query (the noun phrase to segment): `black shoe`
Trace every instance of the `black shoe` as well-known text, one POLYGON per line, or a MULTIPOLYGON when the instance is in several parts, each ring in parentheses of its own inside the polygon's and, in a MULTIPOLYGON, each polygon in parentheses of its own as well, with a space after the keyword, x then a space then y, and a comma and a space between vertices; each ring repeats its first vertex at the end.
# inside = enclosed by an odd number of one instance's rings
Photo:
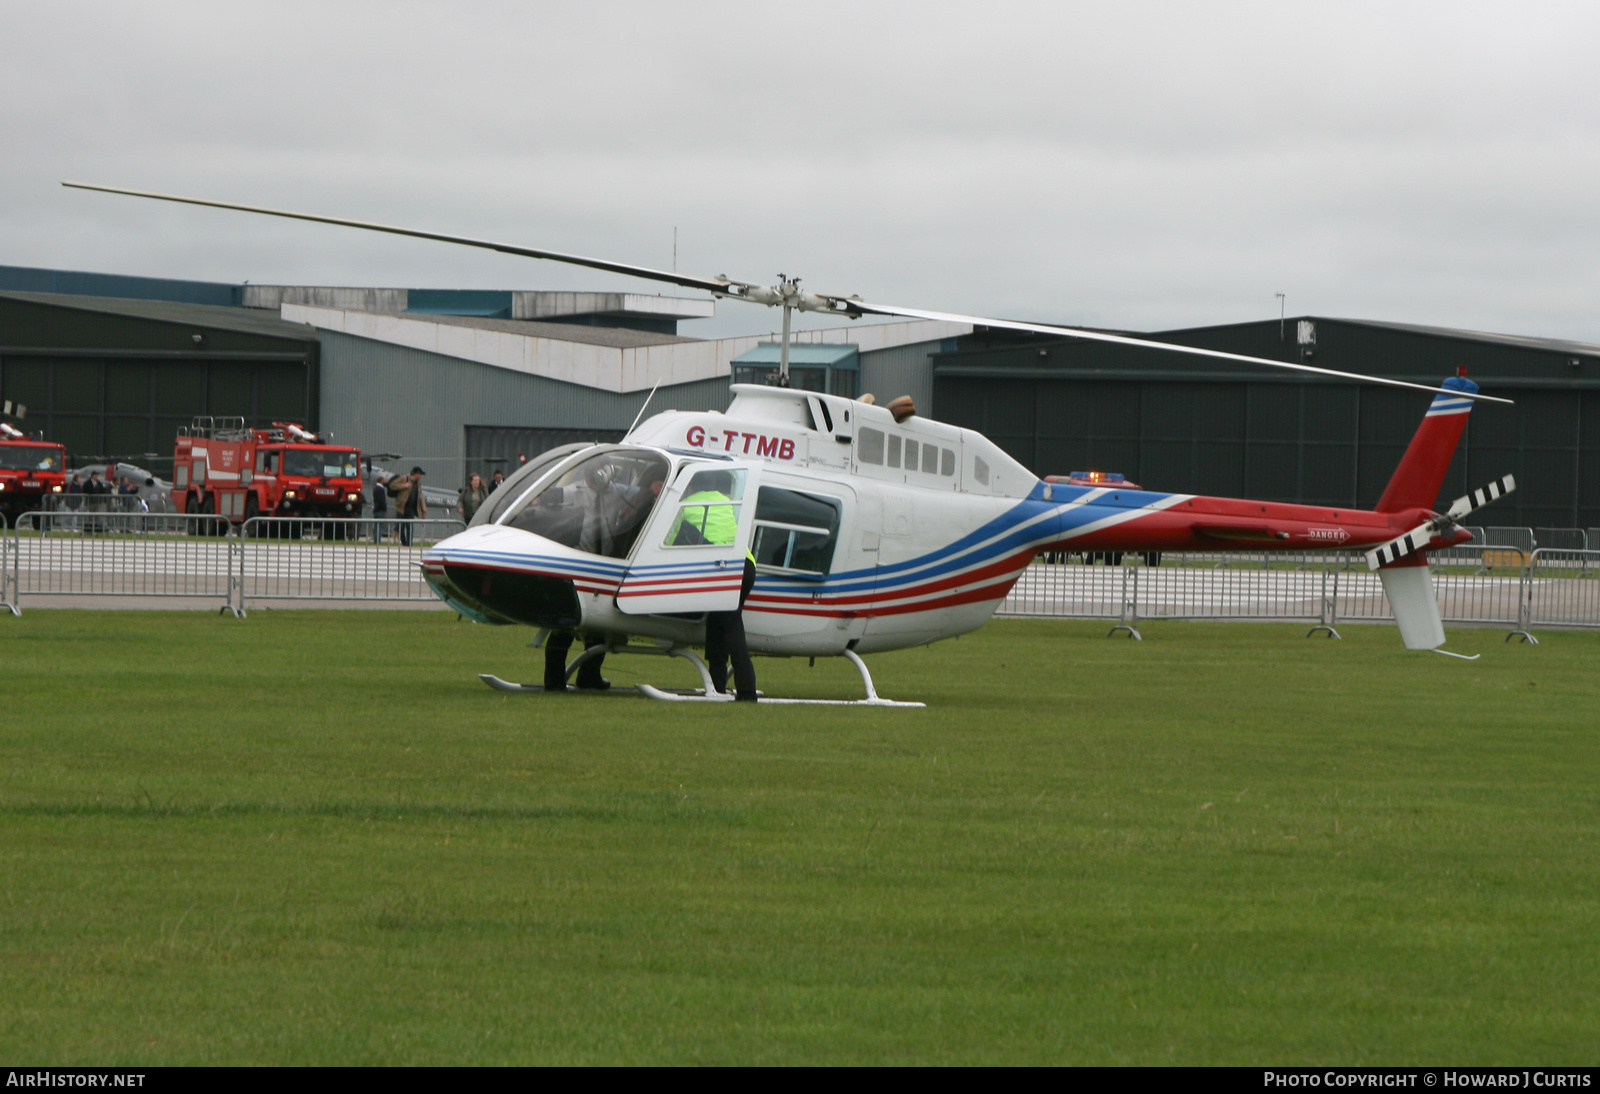
POLYGON ((559 677, 553 680, 546 678, 544 685, 544 690, 548 693, 564 693, 568 690, 564 679, 559 677))
POLYGON ((585 679, 580 677, 577 684, 578 690, 593 690, 602 691, 611 688, 611 682, 605 678, 599 678, 585 679))
POLYGON ((741 692, 736 694, 735 701, 738 702, 757 702, 757 695, 753 693, 748 695, 741 692))

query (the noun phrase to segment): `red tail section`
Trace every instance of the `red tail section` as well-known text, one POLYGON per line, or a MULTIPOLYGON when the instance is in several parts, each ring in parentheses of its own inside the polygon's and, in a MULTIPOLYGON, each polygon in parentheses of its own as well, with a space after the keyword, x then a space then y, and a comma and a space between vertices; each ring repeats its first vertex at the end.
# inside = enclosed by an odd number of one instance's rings
MULTIPOLYGON (((1445 476, 1465 427, 1473 403, 1471 399, 1441 394, 1435 398, 1376 506, 1377 512, 1397 512, 1413 508, 1432 509, 1444 482, 1445 476)), ((1476 384, 1461 375, 1446 380, 1441 386, 1456 391, 1475 393, 1479 390, 1476 384)))

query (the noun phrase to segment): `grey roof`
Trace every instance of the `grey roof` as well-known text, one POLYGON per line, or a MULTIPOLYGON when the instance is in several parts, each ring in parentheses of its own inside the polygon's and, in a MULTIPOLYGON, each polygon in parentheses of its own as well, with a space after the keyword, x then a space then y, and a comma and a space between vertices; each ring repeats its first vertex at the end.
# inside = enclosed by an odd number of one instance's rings
POLYGON ((316 341, 317 329, 307 324, 291 323, 274 316, 235 307, 192 304, 157 300, 117 298, 34 292, 0 292, 0 299, 10 299, 65 309, 92 312, 203 328, 304 341, 316 341))
POLYGON ((696 342, 700 339, 622 328, 597 327, 577 324, 421 313, 368 313, 415 321, 456 325, 517 334, 533 337, 618 348, 630 348, 696 342))
POLYGON ((1579 354, 1600 355, 1600 344, 1569 340, 1504 334, 1403 323, 1358 319, 1329 319, 1332 321, 1426 335, 1492 343, 1536 350, 1579 354))
MULTIPOLYGON (((849 358, 858 356, 858 346, 850 343, 790 344, 790 361, 799 365, 812 364, 835 365, 845 362, 849 358)), ((753 364, 779 364, 781 360, 782 343, 764 342, 735 358, 731 363, 736 365, 753 364)))

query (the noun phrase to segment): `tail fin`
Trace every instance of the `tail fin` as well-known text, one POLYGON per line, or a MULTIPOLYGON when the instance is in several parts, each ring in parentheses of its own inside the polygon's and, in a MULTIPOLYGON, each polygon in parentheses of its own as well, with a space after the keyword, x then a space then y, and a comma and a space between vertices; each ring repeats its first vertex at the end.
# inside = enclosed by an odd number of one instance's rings
MULTIPOLYGON (((1441 394, 1436 396, 1376 506, 1377 512, 1395 512, 1415 508, 1432 509, 1443 486, 1445 477, 1472 408, 1473 400, 1441 394)), ((1478 386, 1466 378, 1464 365, 1458 376, 1449 378, 1440 386, 1455 391, 1477 393, 1478 386)))

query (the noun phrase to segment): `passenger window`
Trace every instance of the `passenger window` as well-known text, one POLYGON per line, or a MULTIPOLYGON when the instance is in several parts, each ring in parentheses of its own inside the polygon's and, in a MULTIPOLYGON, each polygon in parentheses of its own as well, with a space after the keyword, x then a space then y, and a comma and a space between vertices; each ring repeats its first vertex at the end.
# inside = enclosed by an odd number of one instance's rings
POLYGON ((952 450, 944 449, 941 453, 941 463, 940 472, 943 477, 953 477, 955 470, 956 459, 955 454, 952 450))
POLYGON ((885 437, 884 432, 862 426, 858 431, 856 452, 858 463, 880 465, 884 462, 884 451, 885 437))
POLYGON ((919 445, 916 441, 908 439, 904 442, 904 465, 907 470, 914 471, 918 469, 919 459, 919 445))
POLYGON ((207 462, 204 458, 193 461, 193 482, 197 485, 205 485, 207 476, 207 462))
POLYGON ((667 547, 682 546, 730 545, 735 542, 746 471, 742 469, 724 469, 719 468, 695 471, 680 500, 678 513, 669 527, 664 543, 667 547))
POLYGON ((888 436, 888 444, 887 467, 896 468, 901 467, 901 448, 902 440, 900 436, 892 434, 888 436))
POLYGON ((929 474, 937 474, 939 451, 934 445, 925 444, 923 449, 922 466, 922 472, 929 474))
POLYGON ((798 573, 824 575, 828 573, 836 544, 842 506, 837 499, 764 486, 758 492, 752 553, 760 567, 798 573))
POLYGON ((988 485, 989 481, 989 469, 987 463, 980 458, 975 456, 974 461, 974 478, 980 485, 988 485))

